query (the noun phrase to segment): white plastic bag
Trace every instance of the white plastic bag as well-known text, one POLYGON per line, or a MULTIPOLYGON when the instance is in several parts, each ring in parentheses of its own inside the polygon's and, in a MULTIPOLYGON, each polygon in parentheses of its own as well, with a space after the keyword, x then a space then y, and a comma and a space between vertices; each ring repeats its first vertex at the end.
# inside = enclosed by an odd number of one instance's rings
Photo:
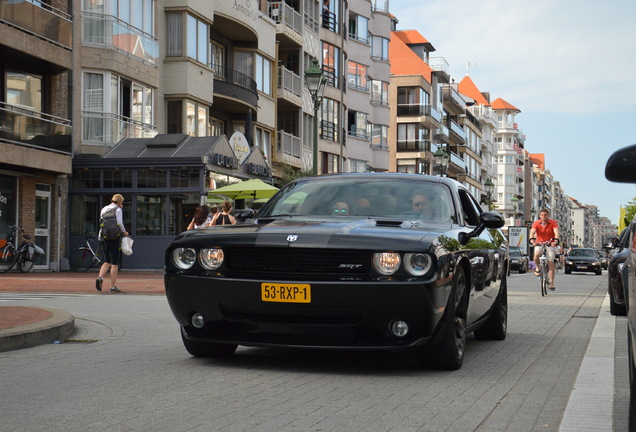
POLYGON ((123 254, 127 256, 131 256, 133 252, 132 247, 133 245, 133 241, 131 237, 123 237, 121 242, 121 246, 123 254))

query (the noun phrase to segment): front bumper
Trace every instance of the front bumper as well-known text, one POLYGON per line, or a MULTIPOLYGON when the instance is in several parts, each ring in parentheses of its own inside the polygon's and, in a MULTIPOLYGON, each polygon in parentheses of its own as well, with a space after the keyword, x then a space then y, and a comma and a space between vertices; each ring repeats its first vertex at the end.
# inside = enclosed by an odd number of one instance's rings
POLYGON ((445 309, 451 288, 450 280, 443 283, 412 281, 300 281, 311 286, 311 303, 288 303, 266 302, 261 300, 261 282, 277 282, 233 279, 217 277, 166 274, 165 281, 167 299, 174 316, 182 327, 184 337, 194 341, 229 343, 250 346, 273 346, 319 348, 374 349, 409 349, 424 345, 435 336, 445 309), (389 330, 390 325, 395 319, 408 323, 409 331, 405 337, 393 336, 389 330), (203 328, 194 328, 190 322, 195 312, 204 316, 203 328))
POLYGON ((602 267, 600 263, 596 262, 595 263, 577 262, 570 263, 566 262, 565 267, 565 271, 582 272, 597 272, 602 271, 602 267))

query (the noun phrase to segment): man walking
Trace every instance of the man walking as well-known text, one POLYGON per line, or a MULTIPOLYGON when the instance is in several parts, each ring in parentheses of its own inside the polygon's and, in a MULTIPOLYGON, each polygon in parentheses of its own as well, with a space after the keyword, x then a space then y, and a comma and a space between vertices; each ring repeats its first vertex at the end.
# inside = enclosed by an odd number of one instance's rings
POLYGON ((557 246, 559 242, 560 231, 557 222, 549 218, 550 212, 546 209, 540 210, 540 219, 534 222, 531 228, 530 235, 531 244, 535 246, 534 251, 534 261, 536 265, 535 275, 539 277, 539 261, 545 247, 546 250, 546 256, 548 260, 548 275, 550 283, 550 289, 555 290, 554 280, 555 274, 555 252, 552 246, 557 246))
POLYGON ((129 237, 129 234, 124 227, 123 220, 123 210, 122 212, 124 197, 120 194, 115 194, 112 198, 111 203, 103 208, 100 213, 100 229, 99 236, 104 257, 104 262, 101 267, 96 282, 96 290, 102 291, 103 278, 110 269, 110 293, 116 293, 122 292, 116 286, 118 270, 121 265, 122 256, 121 249, 121 236, 129 237))

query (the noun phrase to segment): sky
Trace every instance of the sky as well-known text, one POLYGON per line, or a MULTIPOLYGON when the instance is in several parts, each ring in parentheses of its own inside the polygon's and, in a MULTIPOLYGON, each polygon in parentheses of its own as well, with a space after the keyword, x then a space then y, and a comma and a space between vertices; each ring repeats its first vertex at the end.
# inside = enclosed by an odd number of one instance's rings
POLYGON ((491 100, 502 98, 520 110, 515 120, 526 137, 525 148, 529 153, 544 153, 546 167, 568 195, 582 203, 599 206, 599 214, 618 224, 620 207, 636 197, 636 186, 608 182, 604 175, 605 165, 609 156, 618 149, 636 143, 636 26, 633 21, 636 14, 636 1, 632 0, 538 0, 528 1, 494 0, 390 0, 389 10, 398 20, 397 30, 417 29, 436 49, 430 57, 444 57, 449 64, 451 77, 458 83, 467 73, 481 92, 490 92, 491 100), (467 61, 475 65, 467 68, 467 61))

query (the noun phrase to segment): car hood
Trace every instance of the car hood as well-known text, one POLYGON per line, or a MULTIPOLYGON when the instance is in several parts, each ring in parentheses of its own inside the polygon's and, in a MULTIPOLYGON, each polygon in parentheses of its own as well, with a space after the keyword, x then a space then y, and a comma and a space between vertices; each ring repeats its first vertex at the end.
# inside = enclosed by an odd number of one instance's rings
POLYGON ((338 248, 361 249, 388 248, 394 250, 405 250, 422 249, 422 243, 430 244, 441 235, 457 239, 458 233, 467 229, 447 223, 425 223, 421 221, 408 221, 396 219, 366 219, 330 220, 293 217, 293 218, 263 219, 244 224, 188 231, 177 237, 174 244, 185 244, 193 246, 223 246, 227 244, 234 246, 283 246, 303 248, 338 248))

